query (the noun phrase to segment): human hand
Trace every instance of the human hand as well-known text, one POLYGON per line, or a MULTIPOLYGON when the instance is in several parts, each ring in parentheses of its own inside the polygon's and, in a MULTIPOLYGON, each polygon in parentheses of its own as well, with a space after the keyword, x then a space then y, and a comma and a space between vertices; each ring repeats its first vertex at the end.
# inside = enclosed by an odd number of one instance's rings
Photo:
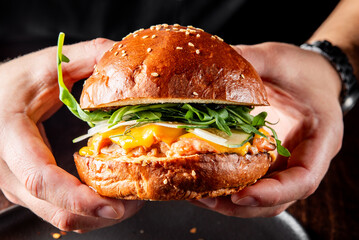
MULTIPOLYGON (((58 97, 59 93, 57 79, 56 46, 32 53, 0 65, 0 100, 1 104, 0 117, 0 136, 1 140, 0 147, 0 187, 8 199, 14 203, 19 204, 29 209, 42 218, 62 230, 82 232, 118 223, 134 214, 143 204, 139 201, 124 201, 106 198, 100 196, 73 176, 57 166, 48 144, 42 122, 52 115, 61 105, 58 97)), ((93 72, 93 67, 101 57, 102 53, 114 43, 104 39, 97 39, 92 41, 80 43, 69 46, 64 46, 63 53, 71 59, 70 64, 63 64, 64 81, 69 88, 77 81, 87 77, 93 72)))
POLYGON ((341 108, 338 100, 341 87, 339 76, 330 63, 319 54, 301 49, 292 45, 277 43, 266 43, 258 45, 246 46, 240 45, 233 47, 255 67, 265 84, 271 106, 260 109, 268 112, 268 116, 274 123, 279 118, 279 123, 274 127, 287 148, 292 152, 289 159, 279 157, 267 175, 256 183, 231 196, 212 199, 204 199, 193 202, 197 205, 228 215, 240 217, 265 217, 277 215, 297 200, 306 198, 314 192, 327 171, 332 159, 340 149, 343 135, 343 124, 341 108))

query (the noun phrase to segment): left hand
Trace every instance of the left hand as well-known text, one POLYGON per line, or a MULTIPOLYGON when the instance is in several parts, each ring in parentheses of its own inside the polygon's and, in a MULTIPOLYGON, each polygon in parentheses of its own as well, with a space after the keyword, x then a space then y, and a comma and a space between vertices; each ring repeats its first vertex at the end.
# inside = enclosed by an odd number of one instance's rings
MULTIPOLYGON (((338 98, 341 86, 338 74, 327 60, 318 53, 310 52, 288 44, 274 43, 266 43, 252 46, 235 46, 234 48, 253 65, 262 78, 266 88, 271 107, 262 110, 267 111, 269 117, 279 117, 279 123, 274 126, 280 138, 293 155, 288 159, 279 157, 266 176, 254 184, 231 196, 192 201, 197 205, 228 215, 240 217, 265 217, 274 216, 280 213, 297 200, 307 198, 315 191, 328 169, 330 162, 340 149, 343 135, 343 125, 342 114, 338 98)), ((276 122, 275 118, 272 122, 276 122)))

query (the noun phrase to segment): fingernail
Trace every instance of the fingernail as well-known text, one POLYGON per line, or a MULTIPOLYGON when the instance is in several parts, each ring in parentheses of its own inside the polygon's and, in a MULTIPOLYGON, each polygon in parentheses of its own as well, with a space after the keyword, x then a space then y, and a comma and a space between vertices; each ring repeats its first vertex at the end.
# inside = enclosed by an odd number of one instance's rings
POLYGON ((216 204, 216 199, 214 198, 206 198, 202 199, 199 199, 198 201, 210 208, 213 208, 216 204))
POLYGON ((233 202, 238 205, 245 206, 257 206, 259 205, 258 201, 255 198, 249 196, 236 200, 234 198, 233 202))
POLYGON ((119 215, 116 211, 112 206, 104 206, 97 209, 97 216, 104 218, 111 219, 117 219, 122 217, 122 215, 119 215))

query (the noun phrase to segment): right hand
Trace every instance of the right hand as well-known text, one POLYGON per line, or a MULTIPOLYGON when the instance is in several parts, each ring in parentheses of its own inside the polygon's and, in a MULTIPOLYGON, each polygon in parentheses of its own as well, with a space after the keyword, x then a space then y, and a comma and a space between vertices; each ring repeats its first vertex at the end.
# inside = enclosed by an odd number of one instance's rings
MULTIPOLYGON (((62 230, 82 232, 115 224, 131 216, 139 210, 142 205, 142 201, 126 201, 106 198, 100 196, 73 176, 57 166, 48 144, 42 122, 52 115, 62 105, 58 98, 59 93, 57 79, 56 46, 29 54, 0 65, 0 100, 1 104, 0 115, 0 188, 10 201, 28 208, 45 220, 62 230)), ((72 60, 69 64, 63 64, 64 82, 70 89, 74 82, 88 77, 93 72, 93 67, 98 61, 104 52, 112 46, 113 42, 105 39, 97 39, 92 41, 80 43, 64 47, 62 52, 72 60)))

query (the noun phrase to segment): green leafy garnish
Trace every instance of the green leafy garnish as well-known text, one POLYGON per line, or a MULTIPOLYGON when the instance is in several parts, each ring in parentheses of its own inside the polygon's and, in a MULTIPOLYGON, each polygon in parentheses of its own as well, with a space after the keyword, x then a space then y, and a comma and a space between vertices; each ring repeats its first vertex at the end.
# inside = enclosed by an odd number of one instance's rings
MULTIPOLYGON (((255 134, 268 138, 263 134, 258 129, 265 126, 271 130, 276 141, 278 153, 286 157, 290 157, 290 152, 284 147, 281 144, 274 129, 268 126, 270 123, 265 120, 267 116, 267 112, 262 112, 255 116, 250 115, 252 108, 244 106, 232 105, 204 104, 194 104, 186 103, 182 104, 176 103, 154 104, 144 105, 125 106, 115 110, 109 111, 101 110, 89 111, 81 109, 79 104, 64 83, 62 72, 62 62, 70 62, 69 58, 62 54, 65 33, 60 33, 58 40, 57 65, 58 69, 58 82, 60 91, 59 98, 77 118, 87 122, 92 127, 99 122, 107 121, 110 128, 120 122, 136 120, 137 124, 127 127, 125 132, 120 135, 128 135, 133 127, 150 122, 173 122, 182 123, 177 127, 186 129, 199 128, 210 128, 219 129, 229 136, 231 136, 233 131, 238 130, 247 133, 249 137, 243 142, 237 145, 241 146, 246 142, 253 138, 255 134)), ((120 136, 115 134, 113 137, 120 136)))
POLYGON ((63 81, 62 68, 62 62, 70 62, 69 58, 62 54, 62 49, 64 41, 65 34, 60 32, 58 39, 57 63, 58 75, 58 81, 60 93, 59 96, 60 100, 64 103, 73 114, 80 119, 87 122, 90 126, 94 126, 94 123, 100 121, 110 118, 111 115, 107 112, 98 110, 92 112, 84 110, 82 110, 80 106, 76 100, 67 88, 63 81))

